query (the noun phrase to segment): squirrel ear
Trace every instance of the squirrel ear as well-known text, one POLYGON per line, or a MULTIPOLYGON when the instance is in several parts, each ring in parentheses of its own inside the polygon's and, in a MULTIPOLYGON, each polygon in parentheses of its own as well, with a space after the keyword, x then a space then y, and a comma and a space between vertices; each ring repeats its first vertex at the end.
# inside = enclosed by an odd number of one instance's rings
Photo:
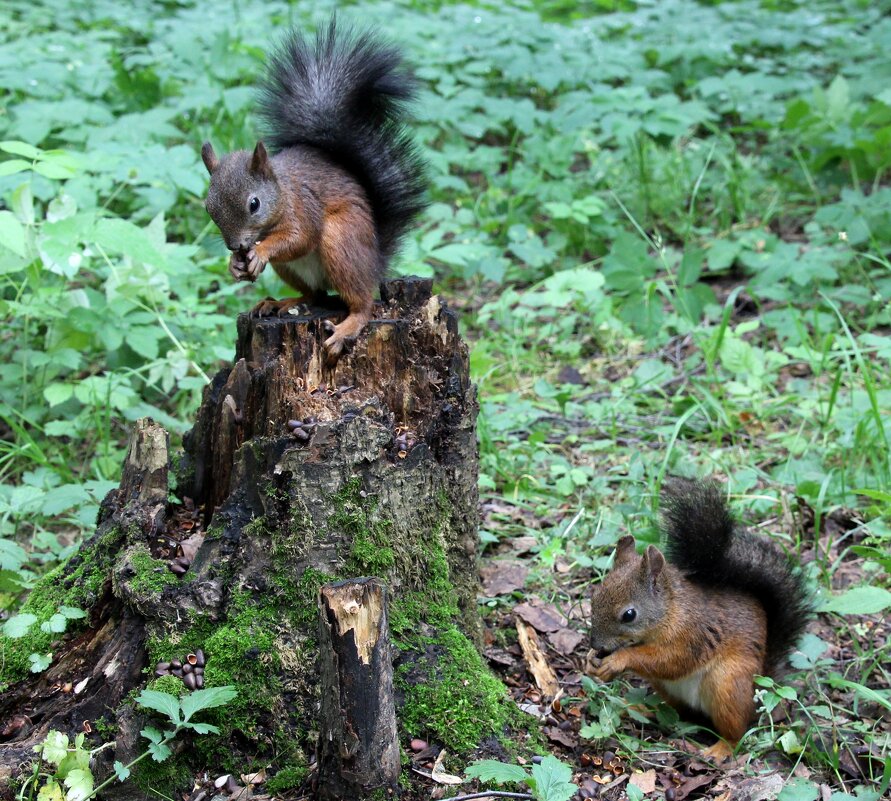
POLYGON ((207 169, 209 174, 213 174, 219 166, 219 161, 210 142, 206 141, 202 146, 201 153, 202 160, 207 169))
POLYGON ((614 563, 619 564, 636 555, 635 544, 634 538, 628 534, 619 539, 616 546, 614 563))
POLYGON ((647 548, 643 558, 643 570, 648 577, 651 587, 655 587, 665 565, 665 558, 661 551, 653 545, 649 545, 647 548))
POLYGON ((258 141, 253 152, 250 167, 250 172, 261 177, 268 178, 274 177, 267 151, 262 141, 258 141))

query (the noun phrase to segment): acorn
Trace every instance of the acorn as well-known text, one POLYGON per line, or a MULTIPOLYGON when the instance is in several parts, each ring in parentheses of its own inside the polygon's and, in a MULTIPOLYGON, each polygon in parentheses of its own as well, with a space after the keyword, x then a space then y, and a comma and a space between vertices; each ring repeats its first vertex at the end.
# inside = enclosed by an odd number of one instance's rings
POLYGON ((182 666, 181 660, 177 659, 172 659, 170 662, 170 668, 173 669, 180 669, 182 666))
POLYGON ((194 672, 196 673, 191 674, 195 679, 196 687, 201 690, 204 686, 204 680, 203 671, 200 673, 194 672))
POLYGON ((191 674, 194 669, 193 665, 188 662, 183 664, 182 669, 184 675, 191 674))
POLYGON ((179 576, 183 575, 187 572, 187 568, 175 561, 168 563, 168 569, 175 574, 179 576))
POLYGON ((196 660, 195 664, 199 667, 204 667, 205 663, 205 659, 204 655, 203 650, 199 648, 195 652, 196 660))
POLYGON ((295 438, 303 442, 307 442, 311 436, 309 432, 301 428, 293 430, 292 434, 295 438))
POLYGON ((197 682, 195 674, 190 672, 182 676, 182 679, 186 687, 190 690, 195 690, 197 687, 197 682))
POLYGON ((156 675, 161 676, 169 674, 170 670, 170 662, 159 662, 156 666, 155 671, 156 675))
POLYGON ((293 419, 287 421, 287 427, 292 431, 299 428, 303 428, 303 422, 299 420, 293 419))

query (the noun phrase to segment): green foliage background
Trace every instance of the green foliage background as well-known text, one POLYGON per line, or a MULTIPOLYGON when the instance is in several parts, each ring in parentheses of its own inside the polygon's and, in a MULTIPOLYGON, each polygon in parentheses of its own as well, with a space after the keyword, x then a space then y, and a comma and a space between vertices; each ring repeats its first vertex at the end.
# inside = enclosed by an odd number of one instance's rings
MULTIPOLYGON (((858 0, 674 0, 450 4, 408 1, 337 4, 342 18, 378 26, 405 48, 425 86, 414 119, 431 166, 431 207, 404 249, 397 271, 435 276, 439 290, 463 312, 481 395, 482 493, 528 515, 487 517, 486 544, 520 532, 537 537, 543 573, 559 558, 599 567, 622 527, 647 536, 650 500, 666 472, 726 475, 753 514, 789 520, 787 499, 797 495, 814 512, 816 528, 837 507, 853 507, 868 524, 846 532, 866 556, 865 569, 887 582, 891 478, 889 462, 891 243, 891 2, 858 0)), ((282 288, 269 270, 258 287, 235 285, 228 276, 224 249, 202 206, 206 177, 197 152, 205 137, 220 151, 253 145, 252 89, 267 51, 287 24, 307 25, 326 17, 333 4, 250 0, 215 3, 5 0, 1 16, 0 200, 0 601, 12 610, 35 575, 67 554, 93 525, 98 501, 116 481, 129 422, 149 413, 178 435, 188 427, 208 376, 233 354, 235 314, 282 288)), ((828 588, 841 544, 825 541, 817 548, 819 580, 828 588)))

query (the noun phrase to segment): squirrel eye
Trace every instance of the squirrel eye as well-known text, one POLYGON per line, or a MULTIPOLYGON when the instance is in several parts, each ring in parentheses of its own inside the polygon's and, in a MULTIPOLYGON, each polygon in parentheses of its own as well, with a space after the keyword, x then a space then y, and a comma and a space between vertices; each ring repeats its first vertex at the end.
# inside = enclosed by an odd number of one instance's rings
POLYGON ((627 609, 622 613, 621 618, 621 623, 630 623, 636 619, 637 613, 635 609, 632 607, 627 609))
POLYGON ((260 206, 260 201, 258 197, 254 196, 250 198, 249 205, 249 209, 250 213, 254 214, 259 210, 260 206))

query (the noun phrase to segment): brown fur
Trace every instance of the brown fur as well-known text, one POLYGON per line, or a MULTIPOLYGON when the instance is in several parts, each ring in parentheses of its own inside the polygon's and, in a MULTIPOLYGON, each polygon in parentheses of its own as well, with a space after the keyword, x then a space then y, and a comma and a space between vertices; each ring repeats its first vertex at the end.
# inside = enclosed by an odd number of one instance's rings
MULTIPOLYGON (((754 715, 754 675, 763 673, 767 631, 765 609, 750 595, 731 589, 705 588, 690 581, 651 545, 643 555, 636 554, 632 537, 623 537, 616 549, 615 567, 592 593, 592 648, 610 652, 593 672, 597 678, 607 681, 629 670, 648 680, 667 702, 679 708, 690 707, 707 715, 731 748, 740 740, 754 715), (637 616, 631 623, 622 623, 622 614, 633 607, 637 616), (680 688, 671 682, 686 682, 680 688)), ((728 746, 720 745, 710 750, 709 756, 724 758, 730 754, 728 746)))

